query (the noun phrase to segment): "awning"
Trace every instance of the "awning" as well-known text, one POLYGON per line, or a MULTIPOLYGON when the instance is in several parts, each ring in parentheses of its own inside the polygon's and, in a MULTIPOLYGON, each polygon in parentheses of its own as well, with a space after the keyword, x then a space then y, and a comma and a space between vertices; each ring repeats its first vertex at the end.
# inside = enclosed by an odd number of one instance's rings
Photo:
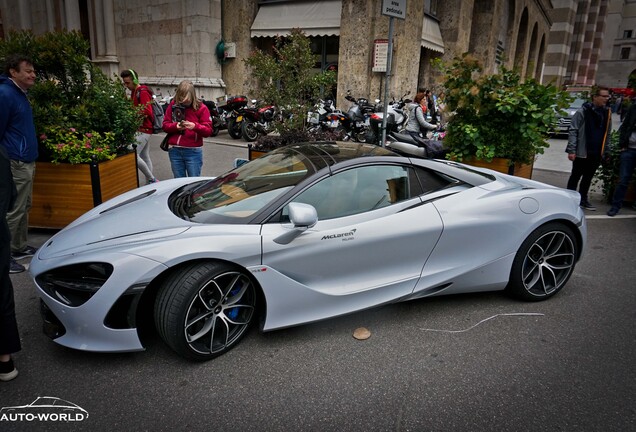
POLYGON ((444 54, 444 44, 439 27, 439 23, 435 20, 425 15, 424 17, 422 33, 421 45, 422 47, 444 54))
POLYGON ((266 4, 261 5, 251 28, 251 37, 273 37, 279 35, 283 36, 291 34, 291 28, 301 28, 307 36, 322 36, 339 35, 342 4, 342 0, 322 0, 324 1, 300 2, 293 2, 266 4))

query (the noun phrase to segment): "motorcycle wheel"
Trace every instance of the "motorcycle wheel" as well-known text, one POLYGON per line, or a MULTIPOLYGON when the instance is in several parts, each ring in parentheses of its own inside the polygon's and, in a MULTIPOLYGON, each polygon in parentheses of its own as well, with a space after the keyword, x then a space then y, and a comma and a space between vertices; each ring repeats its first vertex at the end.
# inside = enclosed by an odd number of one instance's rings
POLYGON ((232 119, 228 120, 228 133, 232 139, 240 139, 242 135, 242 129, 241 131, 242 124, 238 123, 237 123, 235 119, 232 119))
POLYGON ((213 126, 211 137, 215 137, 219 134, 220 128, 221 127, 215 127, 213 126))
POLYGON ((363 130, 358 131, 353 133, 353 140, 361 143, 366 143, 367 141, 367 131, 363 129, 363 130))
POLYGON ((244 140, 248 142, 252 142, 256 140, 258 138, 259 134, 255 127, 253 122, 249 120, 245 120, 243 121, 242 130, 242 136, 244 140))

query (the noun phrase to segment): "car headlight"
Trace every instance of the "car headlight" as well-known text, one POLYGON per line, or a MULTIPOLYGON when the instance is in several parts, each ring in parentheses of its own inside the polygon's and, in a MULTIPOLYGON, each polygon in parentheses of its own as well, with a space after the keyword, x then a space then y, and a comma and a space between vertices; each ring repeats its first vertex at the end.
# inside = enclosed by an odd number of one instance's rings
POLYGON ((87 301, 99 290, 112 274, 113 270, 113 266, 107 263, 91 262, 71 265, 57 268, 41 274, 36 277, 36 282, 41 289, 54 299, 68 306, 78 307, 87 301))

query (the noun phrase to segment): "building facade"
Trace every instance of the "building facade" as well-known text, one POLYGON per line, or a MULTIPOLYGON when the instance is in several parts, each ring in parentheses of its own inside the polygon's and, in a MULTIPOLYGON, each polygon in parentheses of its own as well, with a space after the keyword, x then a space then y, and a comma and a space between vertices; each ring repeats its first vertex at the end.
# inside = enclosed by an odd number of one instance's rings
POLYGON ((611 0, 608 14, 607 27, 601 50, 597 78, 598 82, 612 88, 624 88, 629 87, 629 75, 636 76, 636 0, 611 0))
MULTIPOLYGON (((382 68, 386 50, 390 18, 381 12, 383 0, 324 0, 320 1, 248 0, 142 0, 135 2, 119 0, 0 0, 0 36, 8 37, 11 30, 32 29, 35 34, 62 29, 80 30, 91 43, 91 59, 110 75, 129 68, 136 69, 142 81, 165 94, 171 94, 182 79, 191 79, 203 97, 215 98, 228 94, 245 94, 251 97, 254 86, 249 69, 243 60, 255 49, 268 49, 277 35, 285 35, 293 28, 302 28, 311 39, 314 52, 319 56, 315 69, 336 68, 338 77, 337 105, 345 105, 344 96, 349 89, 355 97, 379 98, 383 97, 386 75, 382 68)), ((440 85, 439 75, 431 65, 432 58, 448 61, 465 52, 472 52, 482 61, 486 72, 495 72, 502 66, 519 69, 523 76, 544 80, 545 62, 549 59, 556 0, 407 0, 405 18, 393 18, 393 64, 389 92, 391 96, 413 95, 418 87, 436 87, 440 85)), ((573 69, 565 64, 566 56, 561 56, 554 72, 573 69)), ((602 4, 607 0, 591 0, 602 4)), ((565 3, 585 3, 573 0, 565 3)))

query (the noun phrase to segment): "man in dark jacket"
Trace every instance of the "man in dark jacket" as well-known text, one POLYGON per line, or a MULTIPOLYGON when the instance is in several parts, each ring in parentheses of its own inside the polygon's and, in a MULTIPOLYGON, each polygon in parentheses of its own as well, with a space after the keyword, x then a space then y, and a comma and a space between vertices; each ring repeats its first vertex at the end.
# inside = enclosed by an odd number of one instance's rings
POLYGON ((11 172, 9 159, 4 148, 0 146, 0 381, 8 381, 16 377, 18 373, 13 363, 11 354, 21 350, 20 341, 15 314, 15 306, 12 282, 9 275, 10 255, 10 234, 6 219, 7 211, 12 207, 17 195, 11 172))
POLYGON ((611 111, 606 105, 609 95, 609 89, 605 87, 598 87, 593 90, 592 103, 586 103, 574 114, 569 130, 567 147, 568 159, 573 162, 571 174, 567 184, 567 189, 576 190, 578 185, 581 197, 580 206, 587 210, 597 210, 589 201, 588 194, 592 179, 601 162, 601 158, 608 154, 607 142, 611 132, 611 111))
POLYGON ((5 151, 10 161, 12 176, 18 193, 14 208, 7 213, 6 218, 11 234, 11 252, 10 273, 20 273, 26 268, 15 260, 34 255, 36 249, 27 244, 28 226, 28 216, 31 205, 33 178, 35 170, 35 161, 38 155, 38 146, 31 107, 26 92, 35 82, 35 71, 32 63, 29 58, 21 55, 9 55, 6 60, 5 74, 0 75, 0 129, 0 145, 5 151))
POLYGON ((619 213, 628 187, 633 175, 634 170, 636 167, 636 104, 632 104, 628 110, 622 123, 619 129, 620 163, 619 174, 619 182, 615 190, 612 200, 612 205, 606 214, 612 217, 619 213))

